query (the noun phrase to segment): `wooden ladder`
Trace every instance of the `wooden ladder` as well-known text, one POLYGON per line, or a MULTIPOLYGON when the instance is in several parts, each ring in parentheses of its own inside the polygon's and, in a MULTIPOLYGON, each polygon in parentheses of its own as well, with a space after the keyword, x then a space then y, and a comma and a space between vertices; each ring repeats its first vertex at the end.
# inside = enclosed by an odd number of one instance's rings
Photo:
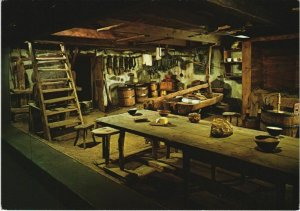
POLYGON ((60 42, 46 41, 35 41, 31 42, 28 42, 28 46, 33 68, 33 72, 36 84, 36 91, 37 91, 39 107, 41 111, 44 134, 44 138, 50 141, 55 138, 53 134, 60 133, 64 130, 72 131, 73 127, 79 124, 83 124, 83 120, 75 85, 72 76, 70 65, 64 44, 60 42), (52 47, 56 47, 55 51, 52 47))

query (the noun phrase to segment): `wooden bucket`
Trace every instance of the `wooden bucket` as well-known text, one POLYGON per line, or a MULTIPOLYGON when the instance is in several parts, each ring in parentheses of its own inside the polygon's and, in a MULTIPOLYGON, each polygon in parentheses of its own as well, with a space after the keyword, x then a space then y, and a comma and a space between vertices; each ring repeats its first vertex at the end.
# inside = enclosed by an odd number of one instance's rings
POLYGON ((139 103, 143 103, 147 98, 148 100, 148 87, 143 85, 144 86, 136 86, 135 89, 136 101, 139 103))
POLYGON ((247 128, 259 130, 260 126, 260 119, 256 117, 247 117, 245 120, 245 127, 247 128))
POLYGON ((283 129, 282 134, 285 135, 289 136, 296 137, 299 127, 299 115, 293 114, 295 113, 283 112, 281 113, 275 112, 271 110, 262 110, 261 116, 260 129, 266 131, 266 127, 269 126, 274 126, 279 127, 283 129))
POLYGON ((121 106, 126 107, 135 105, 135 93, 133 88, 127 87, 120 87, 118 88, 119 104, 121 106))
POLYGON ((151 97, 158 97, 158 91, 156 89, 155 91, 151 91, 151 97))
POLYGON ((157 91, 158 86, 156 82, 154 81, 153 80, 150 84, 150 88, 151 92, 156 91, 157 91))

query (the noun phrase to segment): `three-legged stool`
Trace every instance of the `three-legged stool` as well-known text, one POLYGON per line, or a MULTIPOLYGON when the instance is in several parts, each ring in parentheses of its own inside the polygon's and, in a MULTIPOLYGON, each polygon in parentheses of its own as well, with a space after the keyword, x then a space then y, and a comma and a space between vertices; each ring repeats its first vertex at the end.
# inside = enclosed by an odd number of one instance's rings
POLYGON ((92 135, 94 142, 95 140, 95 136, 98 137, 102 137, 102 157, 105 158, 105 162, 106 166, 109 162, 110 146, 110 136, 112 135, 119 134, 120 132, 120 131, 110 127, 102 127, 100 128, 99 128, 92 130, 92 135))
POLYGON ((88 129, 92 130, 94 127, 94 123, 86 123, 88 124, 83 124, 75 126, 74 128, 77 132, 77 134, 76 138, 74 142, 74 146, 75 146, 79 138, 80 134, 81 130, 82 131, 83 137, 83 141, 84 149, 86 149, 86 138, 88 129))
POLYGON ((238 126, 238 122, 240 115, 241 117, 240 113, 234 112, 223 112, 222 114, 226 121, 229 116, 229 120, 231 124, 233 118, 235 117, 236 119, 236 126, 238 126))

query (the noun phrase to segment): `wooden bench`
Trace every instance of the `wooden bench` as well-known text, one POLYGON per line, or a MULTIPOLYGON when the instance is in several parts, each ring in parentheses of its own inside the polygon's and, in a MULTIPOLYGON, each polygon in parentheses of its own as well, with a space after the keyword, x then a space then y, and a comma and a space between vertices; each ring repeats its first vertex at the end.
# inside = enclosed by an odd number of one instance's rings
POLYGON ((109 162, 110 146, 110 136, 112 135, 119 134, 120 132, 120 131, 110 127, 103 127, 95 129, 92 132, 92 136, 95 143, 95 137, 102 137, 102 157, 105 158, 105 162, 106 166, 109 162))
MULTIPOLYGON (((80 134, 81 130, 82 131, 83 137, 83 141, 84 149, 86 149, 86 140, 87 132, 88 130, 92 130, 94 127, 94 123, 86 123, 88 124, 84 124, 78 125, 74 127, 75 131, 77 131, 77 133, 76 138, 74 142, 74 146, 75 146, 79 138, 80 134)), ((94 138, 93 141, 95 142, 94 138)))

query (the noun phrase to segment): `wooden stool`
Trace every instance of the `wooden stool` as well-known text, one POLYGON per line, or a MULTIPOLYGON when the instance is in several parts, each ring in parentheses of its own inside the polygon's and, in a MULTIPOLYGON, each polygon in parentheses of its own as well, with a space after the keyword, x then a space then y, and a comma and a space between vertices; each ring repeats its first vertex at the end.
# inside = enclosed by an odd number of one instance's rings
POLYGON ((238 126, 238 120, 241 115, 239 114, 241 113, 233 112, 223 112, 222 114, 226 121, 229 116, 229 118, 230 124, 232 122, 232 118, 236 117, 236 126, 238 126))
MULTIPOLYGON (((79 138, 81 130, 83 133, 83 141, 84 149, 86 149, 86 141, 87 131, 88 129, 92 130, 94 127, 94 123, 86 123, 88 124, 83 124, 75 126, 74 128, 77 132, 77 135, 75 140, 74 145, 75 146, 79 138)), ((96 141, 93 138, 94 142, 96 141)))
POLYGON ((95 129, 92 131, 92 135, 94 142, 95 140, 95 136, 98 137, 102 137, 102 157, 105 158, 105 162, 106 166, 109 162, 110 142, 110 136, 112 135, 119 134, 120 132, 120 131, 110 127, 102 127, 100 128, 95 129))

